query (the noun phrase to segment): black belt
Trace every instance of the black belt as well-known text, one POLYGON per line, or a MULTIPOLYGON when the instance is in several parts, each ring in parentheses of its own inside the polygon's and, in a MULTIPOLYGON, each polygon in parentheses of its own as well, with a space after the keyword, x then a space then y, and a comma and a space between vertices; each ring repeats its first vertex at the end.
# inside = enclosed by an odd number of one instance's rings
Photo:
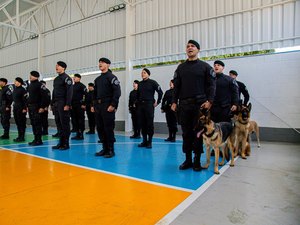
POLYGON ((99 104, 103 103, 107 103, 111 101, 111 99, 109 98, 106 99, 106 98, 102 99, 96 99, 95 102, 99 104))

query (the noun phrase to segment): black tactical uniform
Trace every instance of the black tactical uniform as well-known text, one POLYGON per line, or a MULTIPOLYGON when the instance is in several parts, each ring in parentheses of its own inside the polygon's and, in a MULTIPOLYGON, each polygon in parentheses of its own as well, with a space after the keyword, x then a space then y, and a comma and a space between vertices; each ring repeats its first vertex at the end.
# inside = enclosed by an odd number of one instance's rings
POLYGON ((173 96, 174 89, 170 89, 166 91, 163 98, 162 103, 161 109, 165 114, 168 128, 169 132, 169 137, 164 141, 169 141, 174 142, 176 139, 176 132, 178 131, 177 124, 176 112, 172 111, 171 108, 173 96))
POLYGON ((235 80, 229 76, 222 73, 218 74, 216 74, 216 93, 215 97, 214 102, 211 109, 211 118, 214 122, 218 123, 219 122, 231 122, 231 109, 232 105, 234 105, 238 106, 239 101, 238 90, 238 86, 235 80))
POLYGON ((85 85, 80 82, 75 82, 73 86, 73 93, 72 102, 71 117, 73 126, 73 130, 76 132, 76 136, 75 136, 70 139, 77 140, 83 140, 84 138, 83 133, 85 129, 85 112, 83 107, 85 107, 85 101, 87 90, 85 85))
POLYGON ((109 70, 105 73, 103 73, 95 79, 94 84, 95 84, 94 89, 94 106, 96 121, 97 132, 100 140, 102 141, 103 146, 103 150, 97 153, 96 152, 96 156, 103 156, 107 158, 114 156, 114 146, 115 138, 114 134, 115 122, 115 112, 108 112, 107 110, 110 105, 116 108, 118 107, 119 99, 121 95, 120 83, 116 76, 112 74, 113 73, 109 70))
POLYGON ((241 81, 236 81, 238 85, 239 89, 239 104, 242 105, 247 105, 248 101, 249 103, 249 97, 250 99, 249 93, 244 83, 240 82, 241 81), (244 102, 241 98, 241 94, 242 94, 244 98, 244 102))
POLYGON ((86 102, 86 113, 88 118, 89 130, 86 134, 94 134, 95 132, 95 112, 93 112, 92 113, 91 108, 93 104, 93 101, 94 91, 88 91, 86 95, 85 104, 86 102))
POLYGON ((154 132, 154 108, 155 110, 154 104, 155 102, 154 95, 156 91, 158 95, 157 104, 157 105, 160 104, 162 98, 163 92, 160 86, 156 81, 149 78, 148 79, 140 81, 139 84, 137 91, 138 107, 138 117, 141 125, 143 140, 143 142, 137 146, 141 147, 152 148, 152 139, 154 132))
POLYGON ((129 106, 129 111, 131 114, 131 116, 133 128, 134 134, 129 138, 140 138, 140 123, 138 118, 137 103, 137 90, 132 90, 130 93, 129 97, 129 101, 128 108, 129 106))
POLYGON ((47 88, 46 87, 46 92, 47 96, 46 103, 45 101, 46 106, 44 110, 45 110, 42 114, 41 112, 42 126, 42 135, 48 135, 48 125, 49 127, 48 122, 49 108, 51 101, 51 93, 49 89, 47 88))
POLYGON ((46 107, 47 95, 46 88, 44 84, 42 84, 39 80, 35 80, 30 82, 30 84, 28 88, 28 97, 27 104, 29 112, 29 116, 31 123, 33 131, 34 136, 34 140, 31 142, 29 142, 29 145, 33 145, 34 146, 43 144, 42 139, 42 125, 41 112, 39 112, 40 109, 44 109, 46 107))
POLYGON ((1 123, 3 127, 4 131, 4 133, 0 138, 3 139, 9 139, 10 122, 11 114, 12 95, 12 89, 13 89, 11 85, 7 85, 3 87, 2 88, 0 96, 0 100, 1 118, 1 123))
POLYGON ((26 120, 27 106, 27 99, 28 95, 27 91, 24 87, 20 86, 15 88, 13 92, 13 113, 18 132, 18 137, 13 141, 20 142, 25 141, 26 120))
POLYGON ((64 150, 69 149, 70 126, 70 110, 65 111, 64 108, 66 106, 72 107, 71 106, 73 91, 73 83, 71 78, 66 73, 62 73, 57 76, 54 80, 53 84, 52 103, 54 107, 55 113, 54 111, 58 131, 61 131, 60 138, 58 145, 51 147, 54 149, 64 150))
POLYGON ((201 154, 203 151, 203 138, 196 138, 196 132, 194 129, 198 122, 198 118, 200 107, 205 101, 213 102, 216 88, 215 78, 215 74, 211 66, 205 62, 198 59, 191 61, 188 60, 178 66, 174 76, 174 91, 173 104, 179 102, 178 111, 179 109, 179 118, 182 129, 183 144, 182 149, 186 156, 186 160, 178 169, 186 169, 192 167, 196 171, 201 170, 200 159, 201 154), (194 163, 192 163, 192 153, 193 149, 195 154, 194 163))

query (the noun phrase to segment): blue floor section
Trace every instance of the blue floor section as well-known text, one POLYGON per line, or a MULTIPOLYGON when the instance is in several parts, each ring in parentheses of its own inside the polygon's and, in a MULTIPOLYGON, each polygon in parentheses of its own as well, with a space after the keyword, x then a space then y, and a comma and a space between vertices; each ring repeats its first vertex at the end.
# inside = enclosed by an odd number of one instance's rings
MULTIPOLYGON (((15 144, 0 146, 10 149, 60 161, 115 173, 146 180, 188 189, 196 190, 210 178, 214 175, 213 170, 213 166, 214 158, 211 159, 211 164, 209 169, 195 172, 191 169, 183 171, 179 170, 178 166, 183 162, 185 158, 182 152, 182 141, 178 141, 174 143, 166 142, 162 139, 158 138, 153 139, 153 149, 140 148, 136 146, 142 141, 139 139, 131 139, 126 136, 116 135, 116 139, 115 148, 116 156, 112 158, 95 157, 94 153, 102 149, 101 144, 97 143, 98 139, 97 135, 85 135, 84 141, 70 141, 71 149, 66 151, 53 150, 50 148, 58 142, 55 140, 45 141, 43 146, 32 147, 27 144, 15 144)), ((202 154, 201 160, 204 165, 205 162, 205 154, 202 154)))

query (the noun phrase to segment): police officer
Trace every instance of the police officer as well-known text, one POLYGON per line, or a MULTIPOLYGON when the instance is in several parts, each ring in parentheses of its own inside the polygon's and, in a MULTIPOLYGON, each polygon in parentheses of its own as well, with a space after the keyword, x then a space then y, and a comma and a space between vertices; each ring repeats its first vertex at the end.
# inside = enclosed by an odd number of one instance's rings
POLYGON ((28 95, 27 90, 23 87, 24 83, 23 79, 19 77, 16 77, 15 80, 14 85, 15 83, 15 88, 13 92, 13 113, 18 132, 18 137, 13 140, 13 141, 17 142, 21 142, 25 141, 26 120, 27 106, 27 101, 28 95))
POLYGON ((81 75, 79 74, 74 74, 74 79, 73 77, 74 82, 73 87, 73 92, 72 103, 71 116, 73 123, 73 128, 76 132, 76 135, 70 139, 77 140, 83 140, 84 138, 83 131, 84 133, 85 127, 85 102, 87 91, 86 86, 80 82, 81 80, 81 75))
POLYGON ((27 105, 30 119, 33 131, 34 136, 34 140, 31 142, 29 142, 29 145, 36 146, 41 145, 43 144, 42 139, 42 123, 41 114, 43 113, 46 106, 47 96, 46 87, 38 80, 40 76, 40 74, 36 71, 31 71, 30 74, 30 83, 28 87, 28 96, 27 105))
POLYGON ((248 102, 250 97, 249 94, 248 90, 247 89, 245 84, 237 80, 236 79, 238 75, 238 74, 235 70, 231 70, 230 72, 229 70, 229 74, 231 78, 235 79, 238 85, 239 89, 239 105, 247 105, 248 102), (244 101, 241 99, 241 94, 243 95, 244 101))
POLYGON ((92 113, 91 108, 93 104, 94 88, 94 83, 88 83, 88 92, 86 93, 86 97, 85 101, 86 105, 86 112, 88 119, 89 131, 85 133, 87 134, 95 134, 95 112, 93 112, 92 113))
POLYGON ((101 71, 101 75, 96 78, 94 82, 94 106, 92 107, 92 111, 95 111, 97 131, 100 140, 102 140, 103 149, 95 154, 95 156, 102 156, 106 158, 112 158, 115 154, 114 149, 115 135, 114 137, 115 119, 115 112, 116 112, 121 94, 120 83, 116 76, 112 74, 111 70, 109 69, 111 62, 108 58, 99 58, 99 68, 101 71))
POLYGON ((129 138, 134 138, 139 139, 140 137, 140 126, 138 117, 137 113, 137 90, 139 81, 138 80, 134 80, 133 85, 133 90, 130 92, 129 97, 129 103, 128 105, 131 116, 133 128, 134 134, 129 138))
POLYGON ((177 67, 174 76, 174 92, 171 109, 175 111, 179 108, 180 122, 182 129, 183 144, 182 148, 186 158, 184 162, 179 167, 180 170, 184 170, 192 167, 194 171, 201 171, 200 157, 203 150, 203 140, 201 137, 197 139, 195 130, 194 129, 197 122, 200 108, 204 108, 208 109, 210 108, 214 98, 216 85, 215 82, 215 75, 211 66, 205 62, 198 59, 198 54, 200 50, 200 44, 194 40, 189 40, 186 46, 186 52, 188 59, 177 67), (194 149, 194 162, 192 159, 192 152, 194 149), (179 107, 177 105, 179 99, 179 107))
POLYGON ((172 102, 174 90, 174 80, 171 80, 169 86, 170 84, 170 89, 166 91, 163 98, 162 103, 161 109, 162 113, 165 113, 167 124, 169 132, 169 136, 165 141, 175 142, 176 140, 176 133, 178 130, 177 126, 177 122, 176 113, 173 111, 171 109, 172 102))
POLYGON ((216 93, 215 97, 214 102, 211 109, 211 118, 214 122, 218 123, 219 122, 231 122, 231 118, 232 112, 236 111, 237 107, 239 103, 238 88, 237 82, 234 79, 227 75, 223 74, 223 72, 225 65, 222 61, 218 60, 214 62, 214 71, 216 74, 216 93))
POLYGON ((7 85, 7 81, 8 82, 6 78, 0 78, 0 87, 2 88, 1 90, 0 99, 1 119, 1 123, 3 127, 4 131, 4 135, 0 136, 1 139, 9 139, 10 122, 11 114, 12 94, 12 87, 9 85, 7 85))
POLYGON ((154 132, 154 110, 156 106, 160 104, 162 98, 163 92, 160 86, 156 81, 149 78, 151 73, 148 68, 144 68, 141 73, 142 81, 140 81, 138 87, 137 91, 138 107, 138 118, 139 118, 142 130, 143 141, 137 146, 140 147, 152 148, 152 139, 154 132), (158 97, 157 101, 155 100, 154 95, 157 91, 158 97))
POLYGON ((73 84, 72 80, 69 75, 66 74, 65 71, 67 67, 66 63, 62 61, 58 61, 56 65, 56 71, 58 75, 54 80, 53 85, 52 101, 54 106, 55 113, 58 129, 57 127, 58 131, 61 131, 59 143, 55 146, 52 147, 52 149, 66 150, 69 149, 70 125, 70 109, 72 100, 73 90, 73 84))
POLYGON ((51 101, 51 94, 50 90, 46 87, 46 82, 43 80, 39 81, 45 86, 46 92, 47 93, 46 106, 43 113, 41 113, 42 127, 42 135, 48 135, 48 125, 49 127, 48 122, 49 108, 51 101))

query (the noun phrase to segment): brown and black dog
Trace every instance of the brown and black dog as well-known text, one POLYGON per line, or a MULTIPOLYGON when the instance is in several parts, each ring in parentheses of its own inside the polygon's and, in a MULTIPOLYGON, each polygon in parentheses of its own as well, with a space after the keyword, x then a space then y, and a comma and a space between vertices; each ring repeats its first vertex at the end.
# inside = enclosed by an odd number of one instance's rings
POLYGON ((251 108, 252 106, 250 102, 247 106, 240 106, 238 109, 237 115, 235 121, 235 138, 236 138, 234 146, 234 156, 236 156, 240 153, 242 158, 246 160, 246 156, 250 156, 251 149, 248 139, 249 141, 250 117, 251 108))
POLYGON ((232 132, 234 128, 232 123, 227 122, 215 123, 210 119, 210 112, 206 110, 202 109, 199 114, 198 127, 204 128, 201 131, 203 138, 204 144, 206 148, 206 153, 207 163, 201 168, 207 169, 210 164, 210 147, 214 148, 215 154, 214 174, 219 174, 218 166, 224 165, 225 157, 229 158, 227 153, 225 151, 226 143, 231 151, 231 161, 230 166, 234 166, 234 162, 233 151, 234 136, 232 136, 232 132), (220 148, 222 149, 223 157, 221 163, 219 163, 220 148))

